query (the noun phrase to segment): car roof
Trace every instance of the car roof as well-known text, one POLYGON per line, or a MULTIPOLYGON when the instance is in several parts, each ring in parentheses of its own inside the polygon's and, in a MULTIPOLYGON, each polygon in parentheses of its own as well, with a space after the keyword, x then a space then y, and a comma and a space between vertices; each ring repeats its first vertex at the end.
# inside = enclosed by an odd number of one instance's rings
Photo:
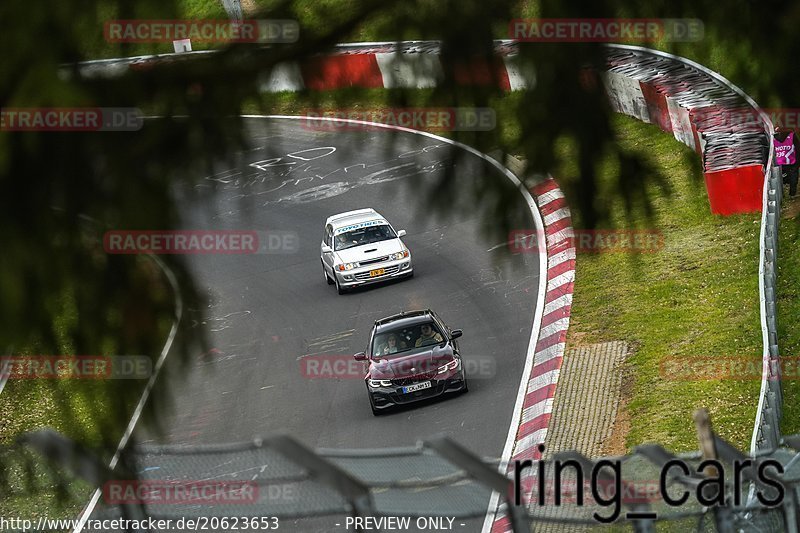
POLYGON ((383 318, 375 321, 376 334, 386 330, 392 330, 409 326, 414 326, 418 324, 432 321, 434 317, 433 313, 430 309, 422 310, 402 312, 398 314, 383 318))
POLYGON ((387 223, 384 217, 371 208, 366 208, 342 213, 329 217, 326 221, 326 225, 331 225, 335 231, 347 226, 360 224, 368 222, 378 222, 387 223))

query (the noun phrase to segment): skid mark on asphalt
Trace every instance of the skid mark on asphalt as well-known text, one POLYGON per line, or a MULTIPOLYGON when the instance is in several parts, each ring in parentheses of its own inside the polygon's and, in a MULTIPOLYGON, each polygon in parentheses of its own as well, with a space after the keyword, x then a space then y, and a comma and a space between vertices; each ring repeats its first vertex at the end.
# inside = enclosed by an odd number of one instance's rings
MULTIPOLYGON (((387 182, 414 176, 425 171, 426 167, 422 167, 415 162, 411 162, 373 172, 352 182, 338 182, 320 185, 282 197, 277 200, 270 200, 263 204, 265 206, 281 202, 298 203, 306 203, 340 195, 350 190, 363 186, 387 182), (411 169, 411 172, 397 173, 402 169, 411 169)), ((295 180, 294 186, 298 185, 300 181, 317 179, 325 179, 317 173, 316 175, 295 180)), ((286 180, 279 188, 285 184, 294 180, 286 180)), ((326 177, 336 172, 327 173, 326 177)))
MULTIPOLYGON (((407 158, 426 154, 432 158, 431 152, 448 145, 435 144, 400 154, 392 159, 371 163, 362 162, 336 167, 328 161, 328 170, 322 173, 323 167, 310 162, 325 158, 336 152, 336 148, 331 146, 313 148, 293 152, 245 164, 249 167, 243 170, 241 166, 205 177, 205 181, 214 181, 221 185, 220 191, 239 191, 226 197, 222 201, 233 201, 270 194, 278 190, 296 188, 304 184, 312 184, 318 180, 323 182, 330 176, 342 171, 352 178, 345 182, 327 183, 295 192, 264 202, 264 206, 281 202, 298 203, 311 202, 340 195, 354 188, 396 180, 444 170, 449 164, 449 158, 424 161, 416 160, 410 162, 407 158), (308 153, 315 154, 314 157, 303 157, 308 153), (269 187, 259 191, 262 185, 269 187)), ((236 211, 228 211, 213 218, 235 215, 236 211)), ((209 184, 194 185, 198 188, 208 188, 209 184)))
POLYGON ((350 340, 356 329, 350 329, 328 335, 311 339, 306 342, 306 348, 303 355, 297 357, 297 361, 308 356, 327 353, 330 354, 342 354, 347 353, 350 345, 350 340))
POLYGON ((357 163, 357 164, 344 167, 344 171, 345 173, 349 172, 349 169, 352 168, 356 167, 361 166, 362 169, 366 169, 367 167, 365 163, 357 163))
POLYGON ((197 367, 213 367, 227 362, 236 360, 239 364, 251 362, 257 362, 257 358, 255 354, 259 353, 262 343, 259 341, 255 340, 250 342, 242 344, 225 344, 226 349, 212 348, 208 352, 198 355, 197 367))
POLYGON ((233 183, 239 180, 233 179, 237 176, 243 175, 240 170, 233 168, 235 169, 228 169, 206 176, 202 178, 203 180, 214 181, 226 185, 233 183))
POLYGON ((179 430, 172 430, 168 432, 169 438, 172 442, 195 442, 207 427, 212 427, 210 423, 214 419, 219 419, 220 413, 220 405, 212 406, 205 403, 190 420, 188 424, 182 425, 179 430))
MULTIPOLYGON (((210 475, 202 479, 204 481, 218 479, 229 477, 236 479, 240 479, 244 477, 245 474, 258 470, 252 477, 251 480, 255 480, 268 468, 269 464, 263 464, 261 465, 257 465, 249 468, 238 470, 233 470, 229 472, 225 471, 218 474, 210 475)), ((236 462, 232 460, 219 463, 215 465, 211 465, 208 469, 209 471, 218 470, 224 470, 227 465, 233 464, 236 462)))
POLYGON ((303 204, 337 196, 343 194, 355 186, 347 182, 336 182, 321 185, 300 191, 288 196, 281 197, 280 199, 266 202, 262 205, 265 206, 281 202, 294 203, 303 204))
POLYGON ((529 293, 535 290, 538 283, 538 277, 530 275, 525 277, 518 282, 513 284, 504 294, 504 298, 507 298, 511 295, 518 293, 529 293))
POLYGON ((492 294, 496 294, 500 285, 509 284, 509 280, 503 278, 503 274, 501 268, 499 267, 486 268, 482 268, 475 274, 470 277, 475 287, 473 291, 483 290, 487 290, 492 294))
POLYGON ((239 311, 216 317, 210 317, 200 320, 193 320, 191 327, 195 327, 199 325, 206 326, 208 331, 217 332, 231 327, 234 320, 251 314, 251 311, 239 311))
POLYGON ((393 175, 392 172, 402 169, 413 167, 417 170, 421 171, 426 167, 418 168, 418 164, 414 162, 409 163, 401 164, 381 170, 373 172, 359 179, 359 183, 366 185, 371 184, 376 184, 406 177, 416 174, 416 171, 409 174, 393 175))
POLYGON ((490 268, 482 268, 475 274, 471 276, 471 281, 476 283, 491 284, 506 282, 508 281, 504 279, 500 267, 492 267, 490 268))

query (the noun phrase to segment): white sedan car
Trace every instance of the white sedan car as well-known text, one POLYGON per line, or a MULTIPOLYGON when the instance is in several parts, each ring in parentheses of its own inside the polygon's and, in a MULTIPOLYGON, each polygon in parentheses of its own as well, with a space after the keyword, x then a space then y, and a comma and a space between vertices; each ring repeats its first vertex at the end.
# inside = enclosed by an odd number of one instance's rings
POLYGON ((339 295, 351 288, 371 283, 404 277, 413 277, 413 271, 410 252, 400 239, 405 235, 405 230, 395 231, 386 219, 374 210, 370 208, 338 214, 328 218, 325 225, 325 231, 321 247, 321 260, 325 278, 328 284, 335 284, 339 295))

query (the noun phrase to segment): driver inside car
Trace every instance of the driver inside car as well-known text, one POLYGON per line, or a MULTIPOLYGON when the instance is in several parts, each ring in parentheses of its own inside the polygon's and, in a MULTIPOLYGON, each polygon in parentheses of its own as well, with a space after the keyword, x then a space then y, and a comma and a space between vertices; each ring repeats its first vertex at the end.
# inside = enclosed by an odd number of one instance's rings
POLYGON ((427 345, 438 344, 443 342, 443 338, 438 332, 434 332, 431 324, 423 324, 421 327, 421 336, 416 340, 415 347, 419 347, 427 345))
POLYGON ((386 355, 396 353, 405 349, 405 343, 398 341, 398 336, 392 333, 387 338, 386 343, 381 350, 380 355, 386 355))
POLYGON ((339 234, 336 238, 337 245, 336 248, 338 250, 343 249, 349 244, 347 238, 345 234, 339 234))

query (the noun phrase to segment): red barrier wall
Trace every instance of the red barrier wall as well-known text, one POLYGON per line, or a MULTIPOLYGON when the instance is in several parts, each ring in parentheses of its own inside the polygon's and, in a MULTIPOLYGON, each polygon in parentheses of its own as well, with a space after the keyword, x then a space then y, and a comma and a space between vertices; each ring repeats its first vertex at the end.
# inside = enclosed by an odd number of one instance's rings
MULTIPOLYGON (((722 171, 704 173, 711 211, 715 214, 726 215, 742 213, 760 213, 762 209, 762 196, 764 180, 763 169, 761 165, 750 165, 722 171)), ((641 91, 647 105, 649 117, 652 123, 657 124, 664 132, 673 133, 673 127, 665 94, 657 89, 655 84, 640 82, 641 91)), ((692 130, 697 140, 696 146, 700 146, 699 134, 694 118, 690 115, 692 130)), ((736 146, 732 145, 730 150, 736 150, 736 146)))
POLYGON ((764 178, 763 168, 759 165, 752 165, 721 171, 704 173, 705 180, 712 212, 716 214, 727 215, 743 213, 761 212, 764 178))
POLYGON ((385 84, 374 54, 348 54, 346 55, 333 55, 310 58, 302 63, 300 67, 305 84, 307 89, 323 91, 355 86, 371 88, 382 88, 385 84))

